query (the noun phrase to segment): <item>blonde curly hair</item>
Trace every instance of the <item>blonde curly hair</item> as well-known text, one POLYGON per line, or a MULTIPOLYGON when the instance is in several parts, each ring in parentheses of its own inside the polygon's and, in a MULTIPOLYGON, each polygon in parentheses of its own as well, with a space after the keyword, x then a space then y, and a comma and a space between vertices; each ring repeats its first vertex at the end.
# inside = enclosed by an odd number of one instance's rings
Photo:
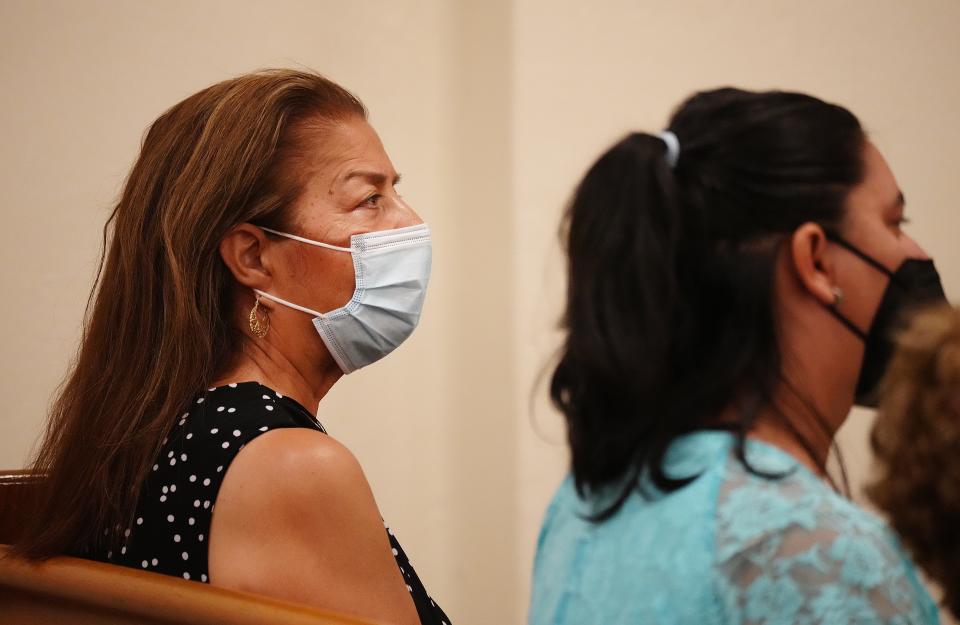
POLYGON ((945 602, 954 615, 960 617, 960 310, 948 307, 938 307, 918 314, 898 339, 898 347, 882 384, 880 408, 872 439, 879 470, 877 478, 867 489, 868 496, 884 511, 919 565, 944 588, 945 602))

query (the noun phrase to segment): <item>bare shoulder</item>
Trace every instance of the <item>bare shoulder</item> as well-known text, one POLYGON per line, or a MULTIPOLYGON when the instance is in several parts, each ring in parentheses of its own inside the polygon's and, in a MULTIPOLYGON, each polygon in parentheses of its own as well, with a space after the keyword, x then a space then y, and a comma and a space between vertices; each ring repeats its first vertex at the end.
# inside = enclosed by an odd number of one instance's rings
POLYGON ((238 473, 252 472, 257 475, 269 474, 277 478, 285 476, 302 478, 292 482, 301 483, 306 478, 318 479, 318 483, 322 482, 355 479, 362 476, 362 470, 357 460, 350 450, 337 440, 321 432, 305 428, 282 428, 265 433, 247 444, 234 460, 230 470, 236 468, 238 473))
POLYGON ((275 517, 288 512, 303 520, 302 513, 315 513, 318 509, 315 503, 323 502, 326 509, 345 506, 357 498, 372 503, 369 486, 359 463, 350 450, 333 438, 320 432, 304 428, 284 428, 265 433, 252 441, 237 455, 229 467, 217 500, 217 508, 229 507, 233 501, 241 503, 246 521, 259 512, 275 517))
POLYGON ((416 612, 393 555, 374 497, 356 458, 344 445, 322 433, 308 429, 290 428, 270 431, 249 442, 229 466, 215 504, 208 551, 211 584, 297 601, 386 622, 416 623, 416 612))

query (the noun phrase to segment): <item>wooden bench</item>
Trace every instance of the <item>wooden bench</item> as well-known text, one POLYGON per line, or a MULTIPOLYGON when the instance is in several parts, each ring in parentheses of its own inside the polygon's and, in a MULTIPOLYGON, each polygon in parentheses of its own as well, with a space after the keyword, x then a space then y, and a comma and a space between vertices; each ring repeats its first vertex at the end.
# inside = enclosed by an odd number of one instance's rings
MULTIPOLYGON (((40 563, 29 562, 10 554, 8 545, 0 545, 0 623, 7 625, 249 625, 259 624, 320 625, 374 625, 368 621, 330 613, 309 607, 248 593, 229 590, 149 572, 71 557, 56 557, 40 563)), ((24 502, 38 482, 36 478, 25 472, 0 471, 0 543, 12 543, 27 520, 23 518, 24 502)))

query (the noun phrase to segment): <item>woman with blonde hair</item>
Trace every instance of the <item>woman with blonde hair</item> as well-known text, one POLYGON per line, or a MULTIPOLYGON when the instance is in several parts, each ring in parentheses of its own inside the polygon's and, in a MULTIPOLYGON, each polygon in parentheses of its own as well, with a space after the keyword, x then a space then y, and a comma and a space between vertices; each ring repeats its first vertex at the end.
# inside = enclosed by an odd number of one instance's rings
POLYGON ((363 472, 351 452, 323 431, 314 410, 338 379, 389 354, 412 333, 419 319, 430 270, 430 231, 394 189, 399 178, 357 97, 319 74, 271 69, 214 84, 174 106, 153 122, 105 231, 105 255, 91 299, 78 357, 52 409, 46 436, 32 467, 46 478, 33 523, 15 549, 33 559, 69 553, 200 582, 261 593, 389 623, 440 625, 448 620, 427 594, 390 530, 385 528, 363 472))
POLYGON ((917 562, 943 589, 945 603, 956 617, 960 618, 960 468, 960 310, 948 307, 938 307, 924 312, 913 319, 908 329, 899 337, 897 350, 884 381, 878 415, 873 434, 873 445, 880 473, 867 491, 871 499, 885 512, 917 562))

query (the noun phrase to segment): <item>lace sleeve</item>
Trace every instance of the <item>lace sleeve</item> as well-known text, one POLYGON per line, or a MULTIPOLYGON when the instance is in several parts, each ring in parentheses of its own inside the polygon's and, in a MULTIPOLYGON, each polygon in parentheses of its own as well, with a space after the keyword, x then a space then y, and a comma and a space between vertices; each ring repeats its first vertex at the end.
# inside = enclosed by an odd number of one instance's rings
POLYGON ((879 520, 829 492, 823 493, 795 478, 764 482, 747 478, 721 492, 717 550, 719 595, 730 622, 751 625, 889 624, 902 625, 938 623, 937 608, 917 580, 911 565, 902 555, 894 537, 879 520))

